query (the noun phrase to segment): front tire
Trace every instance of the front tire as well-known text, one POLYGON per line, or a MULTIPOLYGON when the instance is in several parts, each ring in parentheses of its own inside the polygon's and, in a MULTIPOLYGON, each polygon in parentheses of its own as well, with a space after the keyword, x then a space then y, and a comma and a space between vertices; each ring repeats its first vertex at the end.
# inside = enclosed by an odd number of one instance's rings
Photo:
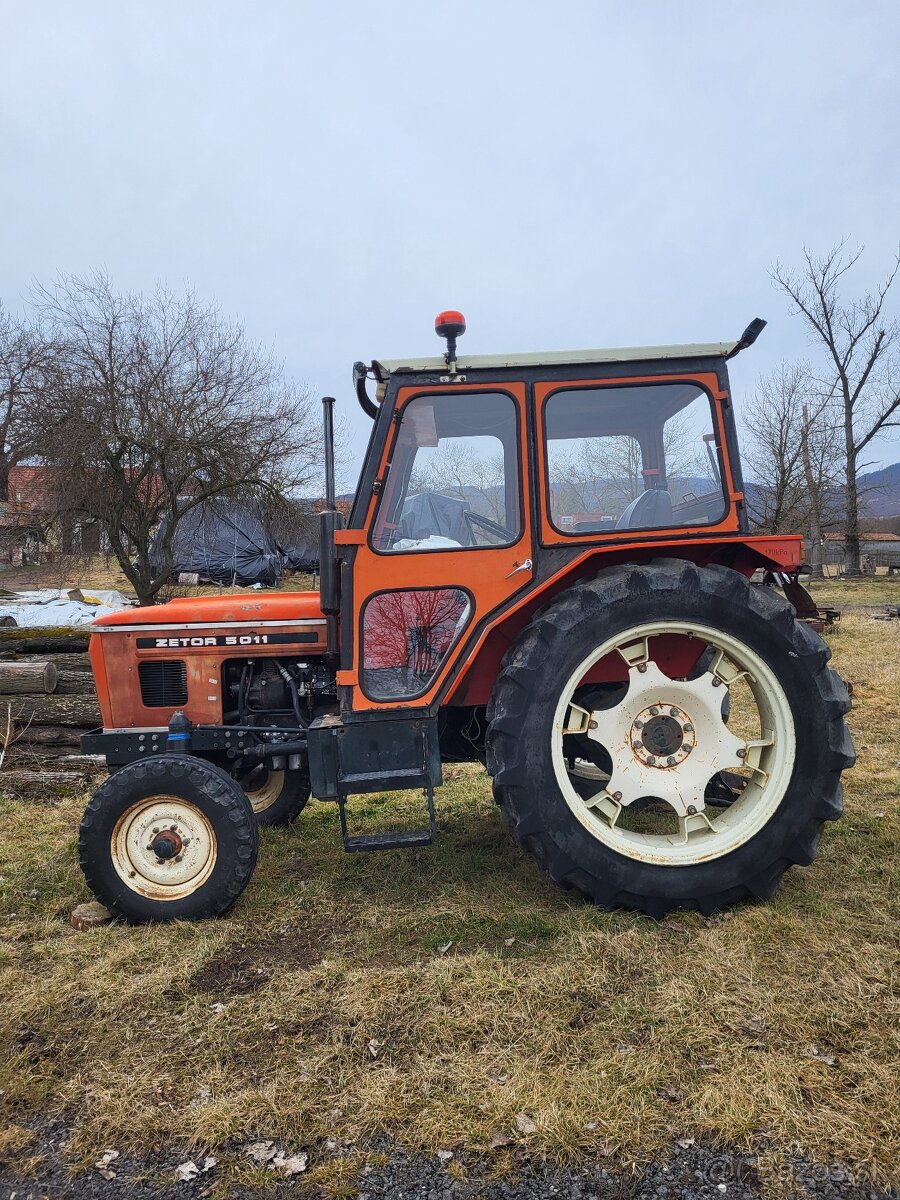
POLYGON ((242 761, 232 773, 247 797, 259 824, 269 826, 285 826, 291 824, 305 807, 310 797, 310 780, 305 758, 302 769, 284 770, 273 770, 263 763, 248 764, 242 761))
POLYGON ((710 912, 745 898, 769 898, 789 865, 812 863, 823 823, 841 815, 840 773, 854 762, 854 751, 843 718, 850 706, 846 686, 827 665, 831 651, 782 598, 722 566, 699 567, 681 560, 659 560, 646 566, 622 565, 576 584, 535 618, 506 655, 488 710, 487 758, 497 801, 520 843, 564 886, 576 888, 601 906, 637 909, 657 918, 678 906, 710 912))
POLYGON ((199 919, 221 915, 233 905, 250 879, 258 853, 258 827, 247 798, 226 772, 206 761, 188 756, 165 754, 127 764, 102 784, 86 808, 79 834, 79 863, 92 892, 110 911, 132 923, 199 919))

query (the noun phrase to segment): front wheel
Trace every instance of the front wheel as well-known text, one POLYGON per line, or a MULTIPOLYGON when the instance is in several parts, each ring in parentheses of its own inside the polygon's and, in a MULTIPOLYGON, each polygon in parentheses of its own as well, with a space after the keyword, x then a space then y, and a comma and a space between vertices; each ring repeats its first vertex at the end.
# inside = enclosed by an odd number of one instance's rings
POLYGON ((270 826, 287 826, 298 816, 308 801, 310 794, 310 780, 305 758, 302 769, 284 770, 274 770, 264 763, 241 760, 231 773, 247 797, 259 824, 270 826))
POLYGON ((237 784, 220 767, 191 756, 162 754, 125 765, 101 785, 89 803, 81 823, 78 848, 80 865, 94 896, 112 912, 134 923, 220 916, 236 901, 252 875, 258 852, 258 829, 250 804, 237 784))
POLYGON ((532 621, 505 658, 489 710, 488 761, 498 802, 521 843, 563 884, 579 889, 600 905, 630 907, 657 917, 678 906, 710 912, 745 897, 770 897, 787 867, 813 861, 822 824, 841 812, 840 772, 854 763, 853 747, 842 718, 850 706, 845 685, 827 665, 830 651, 781 598, 723 567, 661 559, 646 566, 624 565, 577 584, 532 621), (555 683, 546 682, 551 663, 555 683))

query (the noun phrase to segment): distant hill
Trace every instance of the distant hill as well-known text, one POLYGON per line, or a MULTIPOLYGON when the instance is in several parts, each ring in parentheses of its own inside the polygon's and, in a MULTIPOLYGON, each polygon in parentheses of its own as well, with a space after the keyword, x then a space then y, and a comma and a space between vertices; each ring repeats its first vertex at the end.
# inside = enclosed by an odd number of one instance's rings
POLYGON ((863 474, 858 478, 861 496, 861 507, 865 515, 875 518, 891 518, 900 516, 900 461, 878 471, 863 474))

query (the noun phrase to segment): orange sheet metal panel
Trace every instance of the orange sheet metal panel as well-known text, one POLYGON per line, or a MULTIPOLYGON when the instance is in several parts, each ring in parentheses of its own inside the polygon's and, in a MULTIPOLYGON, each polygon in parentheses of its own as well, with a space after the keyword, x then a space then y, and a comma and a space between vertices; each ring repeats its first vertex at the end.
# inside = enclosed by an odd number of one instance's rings
POLYGON ((585 548, 545 581, 540 588, 530 590, 496 617, 468 649, 460 674, 454 682, 447 698, 450 703, 486 704, 503 653, 529 619, 532 611, 577 579, 603 569, 604 565, 626 561, 644 561, 669 554, 702 564, 712 562, 730 562, 734 568, 749 577, 759 566, 774 570, 795 571, 803 561, 803 538, 798 535, 735 535, 713 539, 695 537, 677 538, 649 545, 643 541, 585 548), (493 644, 491 640, 496 633, 500 644, 493 644))

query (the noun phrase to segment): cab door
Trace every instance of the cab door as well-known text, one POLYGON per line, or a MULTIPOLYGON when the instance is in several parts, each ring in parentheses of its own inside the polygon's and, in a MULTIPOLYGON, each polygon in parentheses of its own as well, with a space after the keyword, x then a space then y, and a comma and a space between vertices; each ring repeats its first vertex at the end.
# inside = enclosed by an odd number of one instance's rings
POLYGON ((387 708, 427 708, 438 698, 453 669, 476 639, 485 619, 533 580, 533 559, 525 391, 523 383, 402 388, 398 394, 390 433, 361 528, 341 531, 335 541, 351 548, 342 581, 342 666, 337 683, 352 687, 353 711, 387 708))

